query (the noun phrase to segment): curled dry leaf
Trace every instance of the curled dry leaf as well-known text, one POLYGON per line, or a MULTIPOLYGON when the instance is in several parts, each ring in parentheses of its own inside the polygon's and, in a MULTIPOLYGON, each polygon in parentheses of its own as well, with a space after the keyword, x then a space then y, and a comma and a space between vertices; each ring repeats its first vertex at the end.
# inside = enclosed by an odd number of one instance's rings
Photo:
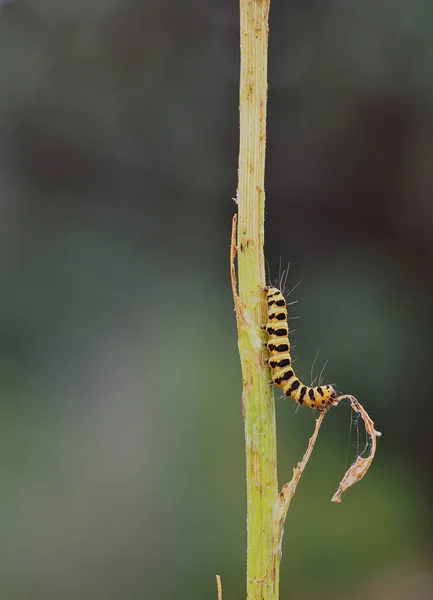
POLYGON ((364 422, 367 433, 371 441, 371 447, 369 457, 364 457, 358 456, 355 461, 348 470, 341 481, 337 490, 330 501, 340 503, 341 501, 341 495, 349 488, 364 477, 372 462, 376 451, 376 439, 382 434, 374 429, 374 423, 358 400, 353 395, 343 395, 336 399, 335 404, 344 398, 348 398, 354 411, 360 414, 364 422))

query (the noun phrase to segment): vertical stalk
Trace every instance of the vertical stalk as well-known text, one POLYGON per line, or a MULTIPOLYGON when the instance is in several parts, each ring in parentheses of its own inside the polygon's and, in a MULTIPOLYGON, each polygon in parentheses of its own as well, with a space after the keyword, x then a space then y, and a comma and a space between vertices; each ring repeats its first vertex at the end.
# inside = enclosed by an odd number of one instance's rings
POLYGON ((268 25, 270 0, 240 0, 240 36, 241 58, 240 87, 240 139, 238 195, 238 233, 237 238, 239 293, 237 305, 238 339, 243 381, 243 410, 245 430, 247 495, 247 600, 278 600, 278 572, 280 553, 276 543, 279 538, 278 525, 275 520, 275 511, 278 501, 275 410, 272 388, 269 384, 269 371, 264 361, 266 354, 263 347, 264 339, 260 327, 266 320, 265 304, 263 290, 265 284, 264 247, 264 213, 265 197, 264 190, 266 130, 268 25))
MULTIPOLYGON (((266 321, 264 247, 264 220, 265 196, 264 191, 266 132, 268 27, 270 0, 240 0, 240 37, 241 59, 240 86, 240 138, 238 184, 238 214, 233 217, 231 248, 231 279, 237 319, 239 349, 243 383, 242 408, 245 426, 247 500, 247 600, 279 600, 279 573, 284 525, 290 503, 313 449, 326 412, 320 414, 304 455, 293 471, 292 479, 278 493, 275 409, 269 369, 265 362, 266 354, 263 345, 266 336, 262 334, 261 325, 266 321), (234 262, 237 254, 238 264, 238 289, 234 262)), ((372 461, 376 450, 376 437, 382 435, 374 429, 374 424, 355 397, 348 395, 335 398, 334 405, 347 396, 351 401, 352 408, 361 414, 372 442, 372 451, 368 457, 358 457, 343 478, 331 501, 340 502, 341 494, 364 476, 372 461)), ((217 575, 219 600, 222 596, 221 581, 217 575)))

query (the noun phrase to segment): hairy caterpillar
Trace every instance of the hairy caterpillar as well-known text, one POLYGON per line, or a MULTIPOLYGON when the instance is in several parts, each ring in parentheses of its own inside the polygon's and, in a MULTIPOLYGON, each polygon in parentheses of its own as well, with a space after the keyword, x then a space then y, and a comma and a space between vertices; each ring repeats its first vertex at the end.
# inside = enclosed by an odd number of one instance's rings
POLYGON ((269 350, 270 354, 268 362, 272 372, 272 383, 282 388, 284 394, 300 404, 304 404, 315 410, 323 410, 332 403, 337 396, 334 388, 330 385, 311 387, 304 385, 297 377, 293 369, 290 351, 290 342, 288 336, 288 317, 286 301, 281 291, 274 287, 269 286, 264 288, 267 297, 268 315, 268 323, 263 326, 269 337, 269 341, 265 344, 269 350))

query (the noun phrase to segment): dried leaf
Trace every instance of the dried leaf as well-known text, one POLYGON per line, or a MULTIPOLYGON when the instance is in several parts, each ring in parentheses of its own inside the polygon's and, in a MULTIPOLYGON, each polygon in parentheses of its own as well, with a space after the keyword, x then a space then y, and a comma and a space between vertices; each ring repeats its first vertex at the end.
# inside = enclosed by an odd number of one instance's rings
POLYGON ((365 425, 366 431, 371 440, 371 449, 368 457, 364 457, 358 456, 355 461, 348 470, 341 481, 337 490, 330 501, 340 503, 341 501, 341 495, 349 488, 364 477, 372 462, 376 451, 376 438, 382 434, 374 429, 374 423, 357 399, 351 395, 344 395, 336 399, 335 404, 345 397, 350 400, 352 409, 361 415, 365 425))

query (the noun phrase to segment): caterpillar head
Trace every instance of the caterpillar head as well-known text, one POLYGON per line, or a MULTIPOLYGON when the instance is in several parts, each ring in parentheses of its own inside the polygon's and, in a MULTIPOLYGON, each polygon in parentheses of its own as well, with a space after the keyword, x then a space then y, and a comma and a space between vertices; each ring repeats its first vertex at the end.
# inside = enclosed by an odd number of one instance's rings
POLYGON ((329 401, 333 402, 332 401, 337 398, 337 393, 333 387, 332 385, 326 385, 321 387, 324 390, 325 396, 329 401))

